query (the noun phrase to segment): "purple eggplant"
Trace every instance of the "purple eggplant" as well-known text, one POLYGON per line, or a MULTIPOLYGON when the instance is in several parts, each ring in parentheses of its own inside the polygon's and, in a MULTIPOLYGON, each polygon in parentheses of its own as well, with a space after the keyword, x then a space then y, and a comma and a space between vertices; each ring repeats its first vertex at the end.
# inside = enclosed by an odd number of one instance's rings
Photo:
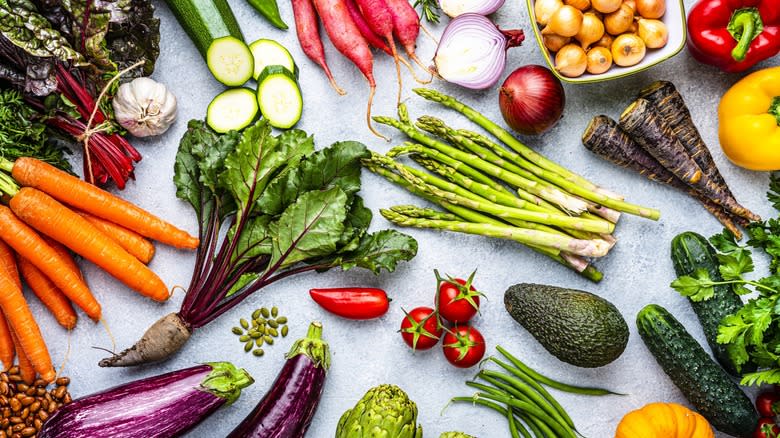
POLYGON ((330 365, 329 345, 321 339, 322 325, 318 322, 312 322, 306 337, 296 341, 287 355, 287 360, 270 389, 254 409, 230 434, 227 438, 303 438, 311 422, 320 400, 324 385, 326 373, 330 365))
POLYGON ((42 438, 161 438, 178 437, 195 426, 223 405, 232 403, 241 395, 241 389, 253 384, 253 378, 243 369, 239 369, 227 362, 212 362, 132 382, 78 399, 60 409, 45 422, 37 437, 42 438))

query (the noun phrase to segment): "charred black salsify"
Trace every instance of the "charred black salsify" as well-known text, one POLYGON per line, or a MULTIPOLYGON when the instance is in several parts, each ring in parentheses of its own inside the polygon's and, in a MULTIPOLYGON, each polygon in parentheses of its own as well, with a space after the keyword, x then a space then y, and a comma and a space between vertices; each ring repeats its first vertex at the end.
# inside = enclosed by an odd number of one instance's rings
POLYGON ((591 120, 582 137, 582 141, 586 148, 598 156, 619 166, 633 170, 651 180, 669 185, 685 192, 697 199, 705 208, 736 236, 743 235, 737 224, 745 226, 746 222, 743 218, 733 216, 721 206, 713 202, 679 179, 663 166, 636 142, 619 126, 617 122, 607 116, 601 115, 591 120))
POLYGON ((310 326, 306 337, 295 342, 287 356, 287 361, 268 392, 252 411, 230 434, 227 438, 295 438, 304 437, 319 403, 330 362, 329 346, 322 338, 322 324, 314 321, 310 326))

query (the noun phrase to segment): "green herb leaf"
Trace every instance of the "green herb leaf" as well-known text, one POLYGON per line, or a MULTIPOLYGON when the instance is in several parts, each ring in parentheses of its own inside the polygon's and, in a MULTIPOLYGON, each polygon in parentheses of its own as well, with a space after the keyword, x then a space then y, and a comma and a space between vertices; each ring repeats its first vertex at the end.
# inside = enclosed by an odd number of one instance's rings
MULTIPOLYGON (((270 255, 272 252, 272 237, 269 233, 270 216, 256 216, 248 219, 245 224, 236 246, 234 254, 234 260, 240 264, 261 255, 270 255)), ((229 230, 228 238, 232 239, 235 234, 237 225, 235 225, 229 230)))
POLYGON ((250 273, 246 273, 241 275, 238 280, 233 286, 225 295, 226 298, 231 296, 259 278, 260 274, 252 272, 250 273))
POLYGON ((178 198, 190 203, 200 219, 202 206, 202 189, 200 181, 201 174, 199 157, 193 150, 203 144, 210 145, 216 141, 216 135, 208 129, 202 121, 192 119, 188 124, 188 128, 180 142, 179 148, 175 159, 173 180, 177 189, 176 194, 178 198))
POLYGON ((780 384, 780 368, 771 368, 773 369, 764 370, 752 373, 745 374, 739 383, 744 386, 751 386, 753 385, 758 386, 766 384, 780 384))
POLYGON ((719 271, 723 279, 728 281, 740 279, 742 278, 742 274, 752 272, 754 267, 751 257, 744 252, 740 251, 736 251, 730 254, 716 254, 719 262, 719 271))
POLYGON ((341 253, 352 251, 358 247, 361 239, 365 234, 370 224, 372 218, 372 214, 371 210, 365 207, 360 196, 355 195, 346 219, 344 232, 338 243, 339 248, 338 252, 341 253))
POLYGON ((742 248, 736 241, 734 234, 729 230, 724 228, 722 232, 714 235, 709 238, 710 243, 716 248, 719 252, 729 254, 742 248))
POLYGON ((409 261, 416 255, 418 247, 416 240, 409 236, 394 230, 383 230, 375 233, 366 235, 362 238, 358 247, 353 251, 341 255, 333 259, 328 265, 330 267, 341 266, 344 271, 356 267, 368 269, 377 274, 383 269, 389 272, 393 272, 400 261, 409 261))
POLYGON ((776 210, 780 211, 780 172, 770 172, 770 178, 769 189, 767 195, 767 199, 771 202, 773 206, 776 210))
POLYGON ((702 268, 696 270, 692 276, 683 276, 679 277, 670 284, 672 288, 682 295, 688 297, 695 302, 708 300, 714 296, 714 290, 713 283, 706 269, 702 268))

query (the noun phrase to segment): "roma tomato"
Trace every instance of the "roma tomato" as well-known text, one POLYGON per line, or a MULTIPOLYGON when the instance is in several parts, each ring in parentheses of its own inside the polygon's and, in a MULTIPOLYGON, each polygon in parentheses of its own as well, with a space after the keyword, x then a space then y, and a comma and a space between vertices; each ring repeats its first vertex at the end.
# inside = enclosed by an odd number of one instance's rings
POLYGON ((470 326, 459 326, 450 331, 448 330, 443 339, 443 349, 446 359, 453 365, 460 368, 468 368, 473 366, 480 362, 484 355, 486 350, 485 340, 481 333, 475 328, 470 326))
POLYGON ((774 417, 780 413, 780 394, 773 392, 765 392, 758 395, 755 402, 756 407, 759 413, 763 417, 774 417))
POLYGON ((464 324, 471 320, 479 311, 480 301, 480 294, 472 285, 473 279, 475 275, 476 271, 471 274, 467 280, 459 278, 452 278, 442 279, 437 271, 434 271, 438 282, 437 301, 438 310, 441 317, 454 324, 464 324))
POLYGON ((436 345, 441 337, 442 333, 435 310, 429 307, 418 307, 408 312, 404 311, 406 315, 402 321, 400 330, 403 340, 414 350, 426 350, 430 349, 436 345))
POLYGON ((758 425, 753 434, 753 438, 777 438, 780 434, 780 428, 775 424, 775 420, 771 418, 764 417, 759 420, 758 425))

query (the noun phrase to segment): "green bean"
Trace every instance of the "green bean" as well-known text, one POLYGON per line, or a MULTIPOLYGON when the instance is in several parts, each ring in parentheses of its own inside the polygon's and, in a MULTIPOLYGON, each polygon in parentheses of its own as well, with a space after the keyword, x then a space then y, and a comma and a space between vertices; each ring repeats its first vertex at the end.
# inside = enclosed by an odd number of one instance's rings
POLYGON ((536 424, 540 431, 540 436, 547 438, 557 438, 565 436, 563 435, 559 435, 550 428, 542 419, 529 415, 531 421, 532 421, 536 424))
POLYGON ((559 423, 555 418, 551 418, 540 408, 530 403, 515 399, 511 397, 496 395, 488 393, 480 393, 476 396, 486 398, 518 408, 526 412, 532 416, 534 416, 546 422, 548 426, 556 432, 551 436, 568 437, 576 438, 576 436, 573 432, 567 425, 559 423))
POLYGON ((509 428, 510 433, 512 438, 520 438, 520 436, 518 432, 517 424, 515 422, 514 416, 511 409, 507 409, 507 417, 509 428))
MULTIPOLYGON (((491 358, 492 361, 521 379, 534 389, 541 400, 536 402, 541 406, 549 406, 552 410, 552 412, 546 409, 551 415, 556 416, 571 427, 575 428, 573 421, 563 408, 551 394, 529 376, 522 372, 514 369, 509 365, 495 358, 491 358)), ((524 386, 519 380, 508 375, 492 371, 487 371, 491 376, 503 379, 507 382, 515 386, 520 385, 524 386)))
POLYGON ((521 419, 517 417, 511 409, 510 408, 507 412, 512 413, 512 419, 514 420, 515 426, 520 433, 525 438, 533 438, 531 434, 528 431, 523 424, 521 419))
POLYGON ((534 434, 535 438, 545 438, 545 436, 537 424, 540 420, 537 419, 522 412, 518 412, 518 414, 523 420, 529 428, 534 434))
POLYGON ((496 388, 490 387, 490 386, 471 381, 466 381, 466 385, 473 388, 481 390, 494 395, 508 397, 512 396, 506 392, 496 388))
POLYGON ((450 402, 465 402, 473 404, 478 404, 483 406, 492 409, 505 416, 508 410, 498 404, 488 400, 478 398, 470 397, 461 397, 455 397, 450 400, 450 402))
POLYGON ((537 381, 550 387, 566 392, 585 395, 601 396, 606 395, 626 395, 600 388, 580 387, 559 382, 551 379, 533 370, 500 346, 495 348, 518 369, 537 381))
POLYGON ((509 393, 516 398, 529 403, 534 403, 531 399, 521 392, 512 386, 499 380, 492 377, 483 375, 480 373, 479 377, 504 391, 509 393))

